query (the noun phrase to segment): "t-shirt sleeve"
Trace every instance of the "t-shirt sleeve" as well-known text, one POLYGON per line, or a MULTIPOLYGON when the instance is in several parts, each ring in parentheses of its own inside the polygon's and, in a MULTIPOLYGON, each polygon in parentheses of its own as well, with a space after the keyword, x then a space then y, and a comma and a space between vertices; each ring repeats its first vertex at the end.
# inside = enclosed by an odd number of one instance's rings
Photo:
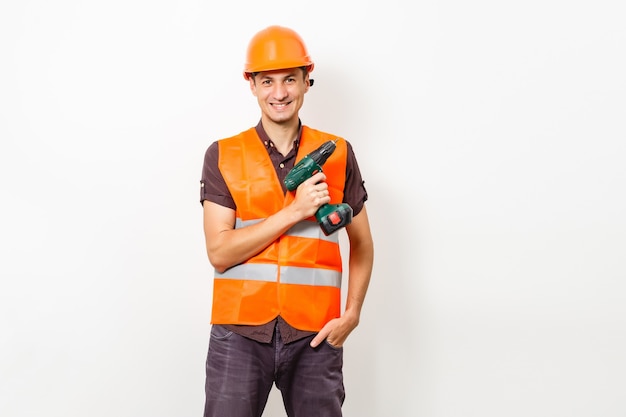
POLYGON ((347 203, 352 208, 354 217, 359 214, 368 198, 368 196, 353 148, 349 141, 347 143, 347 153, 346 176, 346 182, 344 190, 344 203, 347 203))
POLYGON ((200 183, 200 201, 201 205, 206 200, 210 201, 219 205, 235 210, 236 206, 231 194, 221 173, 218 166, 219 156, 219 149, 217 141, 211 144, 206 151, 205 154, 200 183))

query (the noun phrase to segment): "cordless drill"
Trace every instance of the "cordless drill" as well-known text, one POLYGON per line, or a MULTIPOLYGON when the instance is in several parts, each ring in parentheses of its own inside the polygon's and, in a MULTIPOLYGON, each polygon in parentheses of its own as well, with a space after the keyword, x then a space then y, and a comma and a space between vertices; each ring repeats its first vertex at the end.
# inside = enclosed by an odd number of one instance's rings
MULTIPOLYGON (((322 171, 321 167, 336 148, 336 141, 329 140, 307 155, 292 168, 287 175, 284 181, 286 187, 289 191, 293 191, 303 182, 317 173, 322 171)), ((346 203, 340 204, 325 204, 319 207, 315 215, 317 221, 325 235, 329 235, 352 222, 353 209, 346 203)))

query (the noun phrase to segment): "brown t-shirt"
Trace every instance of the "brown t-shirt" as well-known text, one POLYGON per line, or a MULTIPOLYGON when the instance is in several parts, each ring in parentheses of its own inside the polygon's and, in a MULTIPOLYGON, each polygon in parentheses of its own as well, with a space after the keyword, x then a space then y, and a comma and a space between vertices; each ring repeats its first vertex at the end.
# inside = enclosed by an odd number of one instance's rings
MULTIPOLYGON (((235 210, 236 206, 218 166, 219 150, 217 142, 213 142, 206 151, 202 172, 200 194, 200 202, 207 200, 235 210)), ((284 343, 288 343, 315 333, 296 329, 279 317, 263 325, 254 326, 229 324, 224 326, 243 336, 265 343, 270 342, 274 333, 274 328, 277 324, 284 343)), ((347 142, 347 155, 346 178, 343 202, 349 204, 355 216, 361 211, 368 196, 351 144, 347 142)), ((284 192, 287 192, 283 181, 287 174, 295 164, 296 156, 302 130, 295 141, 292 150, 284 156, 276 150, 273 143, 266 133, 260 121, 256 127, 256 132, 266 148, 275 169, 284 192)))

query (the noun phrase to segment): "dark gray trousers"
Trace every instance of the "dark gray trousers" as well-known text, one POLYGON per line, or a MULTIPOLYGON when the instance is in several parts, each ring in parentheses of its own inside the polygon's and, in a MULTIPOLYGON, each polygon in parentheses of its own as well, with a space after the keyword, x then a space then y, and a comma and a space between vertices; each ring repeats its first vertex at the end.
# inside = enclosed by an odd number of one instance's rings
POLYGON ((239 335, 219 325, 212 325, 206 365, 206 399, 204 417, 261 417, 274 382, 281 393, 288 417, 342 417, 341 409, 345 396, 342 371, 343 361, 343 348, 336 348, 325 342, 313 350, 309 345, 313 335, 287 344, 283 343, 277 326, 275 335, 270 343, 261 343, 239 335))

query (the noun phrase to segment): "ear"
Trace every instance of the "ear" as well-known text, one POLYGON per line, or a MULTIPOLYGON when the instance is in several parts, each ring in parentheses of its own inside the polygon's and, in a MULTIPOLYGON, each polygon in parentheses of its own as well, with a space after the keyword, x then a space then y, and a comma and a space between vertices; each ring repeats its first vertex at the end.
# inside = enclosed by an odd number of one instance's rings
POLYGON ((252 93, 256 98, 256 88, 255 79, 254 75, 252 75, 248 78, 249 84, 250 89, 252 93))

